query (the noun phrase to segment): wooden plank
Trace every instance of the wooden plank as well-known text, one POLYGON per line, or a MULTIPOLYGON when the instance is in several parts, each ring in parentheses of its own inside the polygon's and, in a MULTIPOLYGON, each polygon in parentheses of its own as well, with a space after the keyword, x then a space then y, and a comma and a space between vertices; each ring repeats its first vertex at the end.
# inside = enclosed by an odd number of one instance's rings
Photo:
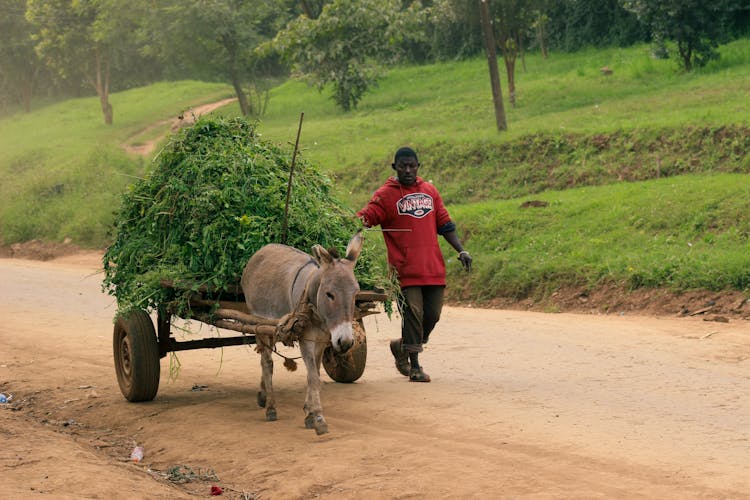
POLYGON ((238 336, 234 337, 214 338, 208 338, 197 340, 179 342, 172 340, 167 350, 170 351, 179 351, 206 348, 214 348, 237 345, 252 345, 256 344, 256 340, 254 336, 238 336))
POLYGON ((184 291, 194 290, 198 292, 220 294, 229 294, 233 295, 244 296, 242 289, 239 284, 233 285, 229 285, 226 290, 207 285, 200 285, 196 287, 186 285, 184 286, 178 286, 171 280, 164 280, 160 280, 160 284, 162 287, 172 289, 184 291))
POLYGON ((384 301, 388 299, 388 295, 386 293, 373 290, 362 290, 357 293, 355 301, 360 302, 380 302, 384 301))

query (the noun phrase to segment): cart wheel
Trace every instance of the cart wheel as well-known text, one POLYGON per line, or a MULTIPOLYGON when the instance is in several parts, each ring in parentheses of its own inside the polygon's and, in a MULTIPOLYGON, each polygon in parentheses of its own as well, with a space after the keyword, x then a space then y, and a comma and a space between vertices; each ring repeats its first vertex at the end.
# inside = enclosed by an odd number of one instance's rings
POLYGON ((363 323, 360 320, 353 323, 354 344, 350 350, 343 354, 337 352, 329 345, 324 352, 322 362, 326 372, 334 381, 344 383, 350 383, 355 381, 361 377, 365 369, 367 354, 367 347, 365 331, 363 323))
POLYGON ((160 363, 159 350, 155 330, 150 317, 145 311, 137 310, 126 317, 119 317, 114 328, 113 345, 115 368, 120 389, 125 398, 130 402, 149 401, 154 398, 158 390, 160 375, 160 363))

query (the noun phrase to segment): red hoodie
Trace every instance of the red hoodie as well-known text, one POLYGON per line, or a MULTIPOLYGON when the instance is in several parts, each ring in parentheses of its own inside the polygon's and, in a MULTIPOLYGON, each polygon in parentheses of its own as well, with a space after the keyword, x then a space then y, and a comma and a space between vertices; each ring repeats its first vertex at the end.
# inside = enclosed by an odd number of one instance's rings
POLYGON ((431 184, 418 177, 414 185, 408 186, 403 185, 395 178, 391 178, 375 192, 372 198, 364 208, 356 213, 367 227, 379 225, 384 229, 408 229, 408 231, 387 231, 383 233, 387 249, 388 262, 397 271, 401 287, 429 285, 446 285, 445 263, 438 242, 438 230, 451 221, 438 190, 431 184))

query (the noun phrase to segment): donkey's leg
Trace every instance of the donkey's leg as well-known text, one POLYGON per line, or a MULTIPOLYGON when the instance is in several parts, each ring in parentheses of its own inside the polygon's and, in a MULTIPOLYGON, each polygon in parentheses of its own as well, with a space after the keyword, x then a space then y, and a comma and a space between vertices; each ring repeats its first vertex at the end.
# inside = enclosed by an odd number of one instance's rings
POLYGON ((260 407, 266 407, 266 418, 269 422, 277 420, 277 415, 275 407, 275 400, 272 381, 273 371, 273 366, 272 351, 269 349, 263 349, 261 353, 261 365, 262 369, 261 386, 261 390, 258 394, 257 400, 260 407))
POLYGON ((314 428, 318 435, 323 434, 328 432, 328 427, 322 412, 322 407, 320 399, 320 368, 323 352, 326 346, 325 342, 318 339, 310 340, 307 339, 300 342, 300 348, 302 356, 306 366, 307 374, 307 383, 306 398, 304 408, 306 412, 305 423, 306 428, 314 428))

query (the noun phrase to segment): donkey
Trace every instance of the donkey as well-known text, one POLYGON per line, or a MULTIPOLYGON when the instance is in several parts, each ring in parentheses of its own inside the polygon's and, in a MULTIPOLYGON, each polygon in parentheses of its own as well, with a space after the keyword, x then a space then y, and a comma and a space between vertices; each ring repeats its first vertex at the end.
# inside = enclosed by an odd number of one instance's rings
MULTIPOLYGON (((354 319, 355 299, 359 286, 353 271, 355 263, 361 251, 363 239, 361 232, 357 232, 349 241, 344 259, 339 259, 335 252, 329 252, 319 245, 312 247, 312 256, 294 248, 278 244, 270 244, 263 247, 250 258, 244 270, 241 283, 249 313, 269 319, 280 319, 286 315, 299 310, 300 306, 311 305, 312 317, 299 337, 299 347, 307 370, 307 387, 304 407, 306 428, 314 428, 319 435, 328 432, 327 424, 323 415, 320 397, 320 369, 323 353, 329 343, 337 351, 343 353, 350 349, 354 342, 352 323, 354 319)), ((259 406, 266 408, 266 419, 271 422, 277 419, 272 381, 273 369, 272 351, 275 340, 266 336, 259 339, 262 373, 258 402, 259 406)))

